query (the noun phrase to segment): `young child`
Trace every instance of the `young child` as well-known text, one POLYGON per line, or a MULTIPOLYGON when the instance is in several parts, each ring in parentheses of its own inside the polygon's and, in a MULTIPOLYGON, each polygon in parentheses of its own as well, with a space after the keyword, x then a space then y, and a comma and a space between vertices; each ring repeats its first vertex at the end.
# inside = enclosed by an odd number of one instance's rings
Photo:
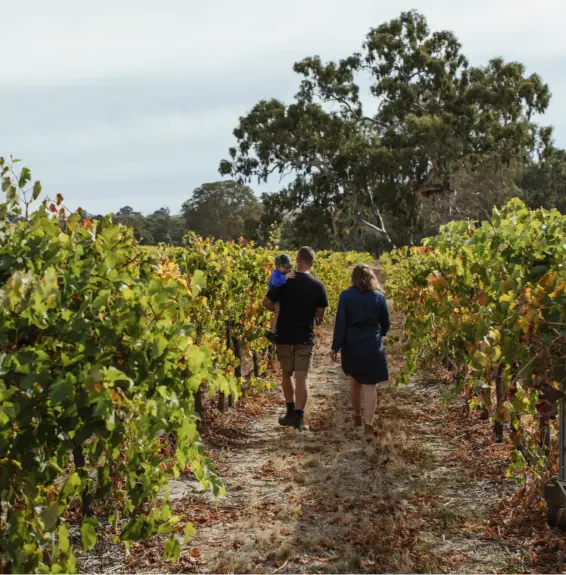
MULTIPOLYGON (((293 279, 295 277, 295 273, 292 269, 292 263, 288 254, 279 254, 275 260, 275 268, 272 273, 269 280, 269 287, 280 287, 285 284, 287 280, 293 279)), ((271 343, 276 344, 276 336, 275 336, 279 311, 279 303, 275 303, 274 308, 274 314, 271 323, 271 328, 267 335, 267 337, 271 343)))

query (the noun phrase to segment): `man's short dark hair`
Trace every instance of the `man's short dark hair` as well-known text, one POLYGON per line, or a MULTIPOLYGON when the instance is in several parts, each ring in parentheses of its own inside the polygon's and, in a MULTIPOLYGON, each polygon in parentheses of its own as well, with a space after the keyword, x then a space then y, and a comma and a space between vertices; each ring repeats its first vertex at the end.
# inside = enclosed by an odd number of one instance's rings
POLYGON ((305 263, 309 265, 313 265, 315 258, 315 253, 313 249, 307 246, 299 248, 297 256, 298 260, 305 263))

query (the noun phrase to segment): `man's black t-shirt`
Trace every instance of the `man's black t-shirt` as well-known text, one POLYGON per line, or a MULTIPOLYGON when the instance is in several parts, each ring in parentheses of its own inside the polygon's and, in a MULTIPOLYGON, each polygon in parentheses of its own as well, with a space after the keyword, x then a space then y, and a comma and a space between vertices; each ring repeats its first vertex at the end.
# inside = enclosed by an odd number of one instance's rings
POLYGON ((290 344, 294 345, 305 344, 314 344, 314 329, 316 309, 328 307, 327 293, 324 284, 318 279, 308 273, 296 272, 295 279, 289 279, 282 287, 270 287, 267 298, 273 302, 279 302, 280 310, 278 318, 276 338, 278 344, 290 344))

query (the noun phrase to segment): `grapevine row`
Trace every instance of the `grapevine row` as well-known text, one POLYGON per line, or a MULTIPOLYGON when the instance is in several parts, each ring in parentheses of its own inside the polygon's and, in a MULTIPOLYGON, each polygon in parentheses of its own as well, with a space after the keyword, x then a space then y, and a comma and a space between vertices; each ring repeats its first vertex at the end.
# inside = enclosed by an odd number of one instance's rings
MULTIPOLYGON (((206 488, 218 495, 224 488, 207 456, 198 431, 198 400, 203 392, 235 398, 250 389, 265 386, 263 352, 267 345, 264 335, 269 317, 261 306, 275 251, 237 243, 214 242, 189 235, 185 248, 140 249, 130 229, 114 225, 110 217, 95 222, 64 209, 62 196, 31 211, 31 201, 40 198, 41 186, 25 167, 16 175, 15 166, 0 158, 2 184, 6 197, 0 208, 0 565, 2 572, 73 572, 77 571, 73 517, 80 516, 79 538, 84 552, 94 548, 101 521, 109 524, 116 538, 126 544, 155 535, 166 535, 165 558, 175 559, 194 531, 191 524, 174 515, 168 503, 166 489, 169 479, 190 470, 206 488), (249 378, 242 377, 240 362, 245 355, 255 358, 256 368, 249 378)), ((331 305, 335 307, 339 291, 348 284, 350 265, 368 255, 320 253, 315 273, 327 284, 331 305)))
POLYGON ((422 247, 403 248, 383 257, 389 293, 405 316, 405 350, 407 361, 400 380, 406 382, 418 366, 432 361, 448 363, 455 372, 454 385, 461 390, 467 390, 472 404, 481 407, 486 415, 492 418, 498 442, 504 440, 504 429, 508 426, 514 450, 510 472, 528 468, 536 472, 551 464, 549 423, 556 415, 565 377, 566 327, 566 218, 557 211, 530 210, 516 198, 500 210, 494 209, 490 220, 479 223, 464 221, 453 222, 441 229, 438 236, 425 240, 422 247))

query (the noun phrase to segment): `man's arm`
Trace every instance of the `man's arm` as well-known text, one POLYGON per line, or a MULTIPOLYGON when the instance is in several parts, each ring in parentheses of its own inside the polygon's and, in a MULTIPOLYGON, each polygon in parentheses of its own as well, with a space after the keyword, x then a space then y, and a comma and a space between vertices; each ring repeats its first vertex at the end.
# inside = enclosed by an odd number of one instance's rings
POLYGON ((315 316, 316 322, 319 326, 321 324, 328 306, 328 298, 326 290, 324 284, 321 284, 320 294, 317 303, 316 312, 315 316))

